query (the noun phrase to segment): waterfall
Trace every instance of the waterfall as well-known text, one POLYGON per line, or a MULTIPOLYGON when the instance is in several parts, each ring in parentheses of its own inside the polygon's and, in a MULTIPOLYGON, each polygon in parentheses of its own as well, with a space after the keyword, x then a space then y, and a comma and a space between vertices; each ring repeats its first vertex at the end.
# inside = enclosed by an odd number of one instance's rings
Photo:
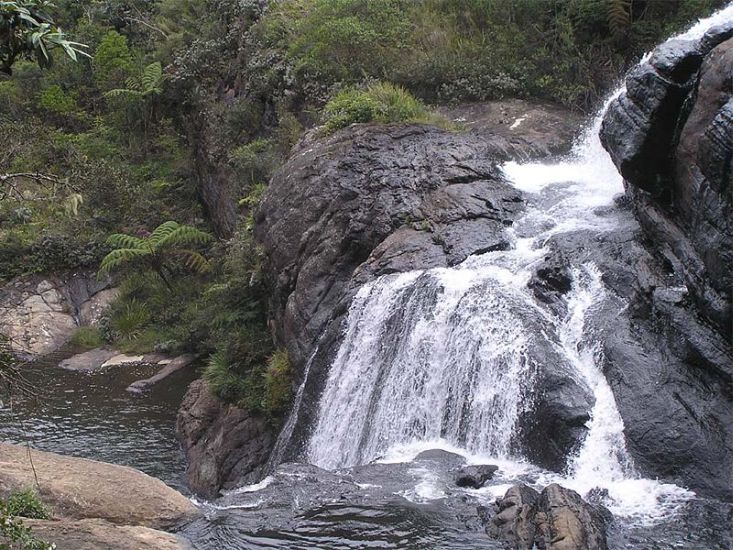
MULTIPOLYGON (((553 163, 507 163, 501 168, 510 183, 527 194, 528 208, 510 230, 513 248, 470 257, 460 266, 384 276, 362 287, 350 306, 345 333, 322 394, 318 417, 307 446, 307 457, 311 463, 330 469, 368 463, 403 444, 439 440, 476 455, 521 460, 512 442, 521 413, 531 404, 527 401, 545 353, 552 353, 595 397, 585 440, 577 454, 570 458, 564 484, 585 491, 597 486, 613 487, 612 496, 633 511, 652 508, 660 494, 690 495, 680 488, 639 479, 626 450, 623 422, 609 386, 599 366, 598 347, 585 329, 587 314, 603 303, 606 293, 598 268, 591 263, 572 266, 573 287, 567 297, 567 315, 561 317, 539 304, 527 285, 534 268, 546 253, 545 244, 550 237, 580 229, 594 235, 615 229, 620 219, 602 208, 613 204, 613 197, 623 191, 622 179, 600 143, 598 132, 606 107, 625 90, 623 86, 614 92, 577 142, 569 156, 553 163)), ((685 39, 700 38, 709 27, 733 18, 733 6, 727 7, 678 37, 685 39)))

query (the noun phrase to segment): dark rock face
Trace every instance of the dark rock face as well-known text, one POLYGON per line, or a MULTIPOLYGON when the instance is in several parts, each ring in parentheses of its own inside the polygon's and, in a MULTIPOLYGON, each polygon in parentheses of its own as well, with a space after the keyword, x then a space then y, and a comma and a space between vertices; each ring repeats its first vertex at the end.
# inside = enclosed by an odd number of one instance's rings
POLYGON ((567 550, 606 549, 606 523, 602 512, 586 502, 575 492, 552 483, 540 493, 524 485, 517 485, 510 488, 503 498, 496 500, 496 514, 487 527, 487 532, 490 536, 503 540, 512 548, 523 550, 538 548, 542 550, 567 550))
POLYGON ((457 486, 462 487, 470 487, 476 489, 480 488, 489 480, 493 477, 494 473, 498 470, 498 466, 492 465, 474 465, 461 468, 456 474, 455 481, 457 486))
POLYGON ((673 41, 658 48, 647 63, 637 68, 627 79, 627 91, 610 106, 603 123, 601 139, 624 178, 640 222, 657 247, 670 249, 695 301, 706 319, 717 325, 725 336, 731 335, 731 306, 733 283, 733 227, 730 222, 733 211, 730 187, 733 152, 733 105, 730 92, 730 72, 733 65, 733 23, 711 30, 702 40, 693 42, 673 41))
POLYGON ((620 300, 594 321, 600 331, 612 317, 614 329, 606 331, 603 343, 604 368, 625 423, 627 443, 637 466, 644 474, 669 479, 704 494, 729 499, 733 497, 731 466, 733 459, 733 350, 731 346, 731 305, 733 286, 733 210, 731 190, 733 167, 733 105, 729 78, 733 67, 733 23, 711 30, 700 42, 675 42, 663 46, 627 80, 628 92, 609 107, 600 137, 624 177, 627 196, 644 234, 647 250, 635 243, 625 249, 609 250, 603 271, 619 297, 630 301, 630 306, 619 315, 620 300))
MULTIPOLYGON (((520 193, 504 181, 496 165, 511 158, 535 157, 559 146, 557 137, 537 146, 522 138, 521 127, 509 138, 484 126, 465 133, 452 133, 433 127, 418 125, 360 126, 349 127, 326 139, 305 139, 293 153, 288 163, 273 177, 256 218, 255 235, 268 252, 274 334, 279 343, 287 346, 292 363, 301 376, 309 360, 312 365, 291 447, 284 459, 295 459, 307 425, 311 424, 328 366, 340 343, 342 323, 351 299, 361 285, 383 274, 456 265, 472 254, 505 249, 510 245, 506 230, 523 211, 524 203, 520 193)), ((563 127, 569 141, 574 120, 556 118, 553 128, 563 127)), ((539 133, 536 124, 526 126, 535 134, 539 133)), ((512 132, 506 127, 501 130, 506 136, 512 132)))
POLYGON ((259 478, 274 443, 275 436, 264 419, 253 416, 245 410, 223 403, 211 393, 205 381, 201 379, 192 383, 185 396, 178 414, 176 430, 187 458, 187 482, 192 491, 207 498, 217 497, 220 489, 231 488, 241 482, 252 481, 259 478))

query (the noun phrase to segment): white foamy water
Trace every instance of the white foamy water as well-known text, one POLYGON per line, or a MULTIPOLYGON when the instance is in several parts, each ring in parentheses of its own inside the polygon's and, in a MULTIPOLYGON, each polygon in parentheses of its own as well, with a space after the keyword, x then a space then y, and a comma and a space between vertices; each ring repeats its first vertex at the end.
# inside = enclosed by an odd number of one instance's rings
MULTIPOLYGON (((620 221, 611 207, 615 196, 623 191, 622 179, 598 139, 602 116, 610 103, 625 91, 623 86, 613 93, 567 157, 551 163, 507 163, 501 168, 508 179, 529 198, 526 212, 512 229, 513 249, 472 257, 453 269, 436 269, 385 276, 363 287, 352 302, 342 343, 331 367, 320 404, 320 411, 307 447, 309 462, 331 469, 377 461, 407 462, 422 450, 438 447, 467 456, 469 462, 499 464, 501 484, 475 492, 494 499, 514 481, 531 475, 538 489, 554 481, 584 494, 597 487, 607 490, 606 504, 615 514, 649 522, 668 516, 694 494, 682 488, 639 477, 626 449, 623 422, 610 387, 601 370, 596 335, 587 333, 587 317, 603 304, 606 293, 598 268, 589 262, 572 266, 573 286, 567 297, 567 314, 560 318, 539 303, 526 285, 535 267, 544 258, 549 237, 582 230, 591 236, 614 229, 620 221), (565 474, 543 471, 521 457, 513 439, 522 413, 531 405, 528 397, 543 363, 559 364, 595 397, 586 436, 576 456, 570 457, 565 474)), ((438 479, 427 469, 414 489, 403 495, 419 501, 445 496, 438 479)), ((699 39, 709 27, 733 19, 733 5, 700 22, 679 38, 699 39)))

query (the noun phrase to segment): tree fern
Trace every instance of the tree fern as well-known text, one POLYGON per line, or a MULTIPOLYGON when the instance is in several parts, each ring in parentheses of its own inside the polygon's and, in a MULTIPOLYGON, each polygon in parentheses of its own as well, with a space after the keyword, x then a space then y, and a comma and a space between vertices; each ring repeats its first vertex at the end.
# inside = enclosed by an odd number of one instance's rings
POLYGON ((174 290, 168 279, 175 272, 171 268, 175 261, 192 272, 201 273, 208 271, 210 267, 208 260, 199 252, 190 248, 195 245, 201 245, 213 240, 209 234, 191 226, 178 224, 174 221, 167 221, 154 229, 152 233, 144 238, 125 234, 113 234, 108 237, 107 244, 115 248, 102 260, 99 270, 99 276, 107 274, 112 270, 124 265, 134 263, 151 269, 157 273, 169 289, 174 290))

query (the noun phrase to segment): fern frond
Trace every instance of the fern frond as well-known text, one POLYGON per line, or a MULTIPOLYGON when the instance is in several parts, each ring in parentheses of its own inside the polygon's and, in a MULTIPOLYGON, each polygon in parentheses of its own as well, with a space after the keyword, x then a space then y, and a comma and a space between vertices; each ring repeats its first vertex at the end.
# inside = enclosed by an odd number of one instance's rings
POLYGON ((160 91, 160 85, 163 79, 163 74, 161 62, 155 62, 145 67, 141 80, 141 88, 144 94, 159 93, 160 91))
POLYGON ((631 8, 632 0, 608 0, 607 18, 610 31, 614 37, 621 37, 625 35, 631 23, 631 8))
POLYGON ((208 272, 211 268, 210 262, 201 254, 192 250, 179 250, 174 253, 181 257, 188 269, 197 273, 203 273, 208 272))
POLYGON ((191 226, 181 225, 165 233, 161 238, 156 241, 155 246, 158 249, 170 247, 174 247, 185 246, 195 244, 204 244, 212 240, 212 236, 205 232, 191 226))
POLYGON ((159 245, 160 241, 180 227, 182 226, 174 221, 170 220, 161 224, 153 230, 152 234, 147 238, 150 244, 154 249, 159 245))
POLYGON ((144 240, 127 234, 111 234, 106 240, 106 244, 107 244, 116 248, 131 249, 144 249, 145 245, 144 240))
POLYGON ((149 250, 134 248, 121 248, 110 252, 102 261, 98 273, 99 276, 109 273, 113 269, 122 264, 127 263, 133 259, 150 255, 149 250))
POLYGON ((128 89, 114 89, 109 91, 104 94, 105 97, 118 97, 124 95, 128 95, 140 97, 144 94, 140 91, 135 89, 126 88, 128 89))

